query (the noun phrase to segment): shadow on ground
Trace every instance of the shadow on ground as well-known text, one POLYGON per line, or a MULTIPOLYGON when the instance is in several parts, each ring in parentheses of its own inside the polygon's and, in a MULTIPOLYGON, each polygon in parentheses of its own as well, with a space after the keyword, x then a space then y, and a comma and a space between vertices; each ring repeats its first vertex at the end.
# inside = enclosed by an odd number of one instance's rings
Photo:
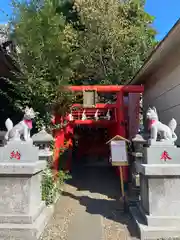
POLYGON ((137 232, 132 218, 129 213, 124 213, 123 208, 123 203, 119 200, 121 195, 120 192, 120 182, 119 178, 115 173, 115 169, 106 167, 91 167, 79 166, 74 168, 72 172, 72 179, 67 183, 77 188, 78 191, 88 191, 92 193, 97 193, 104 195, 105 197, 104 199, 100 199, 94 198, 87 196, 77 196, 71 193, 63 191, 63 195, 67 196, 76 200, 82 205, 85 206, 87 212, 91 214, 97 214, 103 216, 103 217, 120 223, 126 225, 131 235, 132 236, 137 237, 137 232))
POLYGON ((72 168, 72 179, 67 183, 77 188, 78 191, 86 191, 86 190, 92 193, 97 193, 102 194, 108 197, 109 198, 115 199, 119 199, 121 195, 120 192, 120 180, 115 171, 115 168, 109 167, 96 167, 98 166, 92 167, 80 165, 78 165, 72 168))

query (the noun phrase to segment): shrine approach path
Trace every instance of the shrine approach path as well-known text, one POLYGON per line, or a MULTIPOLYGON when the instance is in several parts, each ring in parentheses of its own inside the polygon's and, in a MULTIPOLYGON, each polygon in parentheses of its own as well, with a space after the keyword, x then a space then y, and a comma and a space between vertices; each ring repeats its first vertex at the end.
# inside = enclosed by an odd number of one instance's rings
POLYGON ((114 173, 113 168, 103 167, 93 167, 79 166, 73 169, 72 180, 65 184, 62 194, 56 204, 54 215, 47 226, 41 238, 44 240, 118 240, 137 239, 136 234, 135 225, 130 215, 123 212, 123 206, 121 201, 119 200, 120 196, 120 187, 119 178, 114 173))

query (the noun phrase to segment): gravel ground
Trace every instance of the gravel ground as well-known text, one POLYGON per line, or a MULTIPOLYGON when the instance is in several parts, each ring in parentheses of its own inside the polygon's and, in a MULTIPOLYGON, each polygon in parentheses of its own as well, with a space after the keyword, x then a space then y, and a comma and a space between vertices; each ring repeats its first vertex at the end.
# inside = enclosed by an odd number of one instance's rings
MULTIPOLYGON (((115 177, 113 173, 108 169, 100 167, 102 168, 85 168, 77 170, 73 176, 73 180, 64 186, 64 192, 65 194, 61 196, 59 201, 56 203, 54 215, 50 221, 43 234, 40 240, 69 240, 68 237, 69 225, 72 225, 73 217, 79 210, 88 212, 90 215, 97 214, 101 216, 102 220, 102 224, 104 240, 119 240, 136 239, 136 233, 134 224, 129 214, 123 213, 123 205, 120 200, 119 187, 119 179, 115 177), (78 205, 83 205, 85 208, 79 208, 78 205)), ((85 238, 80 240, 86 240, 85 238)), ((92 230, 93 232, 93 225, 92 230)))
MULTIPOLYGON (((108 200, 106 212, 105 217, 103 217, 104 239, 105 240, 127 240, 129 239, 138 240, 136 229, 134 222, 132 218, 129 214, 124 212, 122 200, 117 200, 111 199, 109 198, 108 200)), ((100 197, 107 200, 107 196, 105 196, 101 195, 100 197)))
POLYGON ((47 226, 43 234, 40 239, 41 240, 66 240, 68 235, 68 227, 74 214, 75 208, 76 203, 70 198, 64 196, 60 196, 60 198, 57 202, 55 206, 54 214, 47 226))

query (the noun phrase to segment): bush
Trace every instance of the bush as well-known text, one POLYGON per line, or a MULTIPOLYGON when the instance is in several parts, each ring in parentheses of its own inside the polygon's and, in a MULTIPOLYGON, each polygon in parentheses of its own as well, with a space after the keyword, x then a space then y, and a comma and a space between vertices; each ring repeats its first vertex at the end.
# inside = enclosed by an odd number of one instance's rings
POLYGON ((56 114, 63 116, 69 111, 72 103, 72 94, 66 90, 66 86, 70 83, 74 70, 79 61, 76 53, 77 35, 71 24, 66 23, 65 17, 61 14, 56 12, 57 7, 59 6, 58 1, 52 1, 46 0, 42 1, 36 0, 25 1, 13 0, 13 10, 10 22, 11 30, 9 38, 14 42, 17 47, 16 51, 12 51, 11 55, 16 70, 12 70, 12 75, 10 79, 5 79, 8 85, 8 89, 5 93, 1 90, 0 94, 6 97, 8 104, 13 110, 13 111, 21 114, 23 109, 27 106, 32 107, 37 113, 35 129, 40 130, 44 124, 44 126, 48 127, 51 121, 52 115, 56 114))
POLYGON ((42 200, 45 201, 46 205, 49 205, 54 203, 55 202, 58 195, 61 191, 61 186, 63 185, 64 181, 70 179, 71 177, 68 172, 60 171, 57 174, 57 178, 55 182, 53 171, 49 168, 47 168, 43 171, 42 178, 42 200))

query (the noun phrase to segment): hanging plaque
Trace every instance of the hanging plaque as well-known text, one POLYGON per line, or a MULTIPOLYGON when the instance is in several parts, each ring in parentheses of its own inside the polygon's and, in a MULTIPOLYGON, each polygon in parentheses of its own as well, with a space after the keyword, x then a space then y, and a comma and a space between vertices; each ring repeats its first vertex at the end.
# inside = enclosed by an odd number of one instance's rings
POLYGON ((97 92, 95 91, 83 91, 83 107, 86 108, 91 108, 96 106, 97 92))
POLYGON ((107 142, 110 146, 111 154, 111 162, 113 166, 124 166, 128 165, 128 154, 127 145, 129 141, 129 140, 126 139, 118 135, 119 136, 116 136, 107 142))
POLYGON ((111 151, 112 163, 114 162, 118 162, 122 163, 127 162, 128 158, 127 160, 127 155, 126 142, 122 140, 118 141, 112 141, 111 144, 111 151))

